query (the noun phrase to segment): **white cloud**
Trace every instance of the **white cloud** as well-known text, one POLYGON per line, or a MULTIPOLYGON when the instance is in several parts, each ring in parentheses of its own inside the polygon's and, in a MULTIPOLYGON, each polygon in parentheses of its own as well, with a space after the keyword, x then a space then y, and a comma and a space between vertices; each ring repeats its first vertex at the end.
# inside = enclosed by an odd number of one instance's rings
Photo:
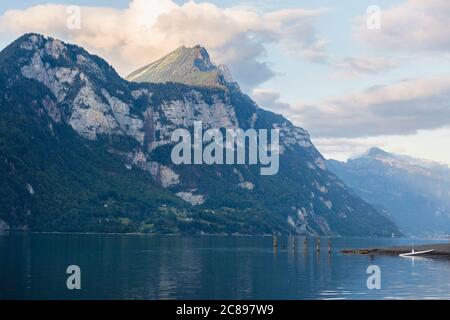
POLYGON ((23 10, 9 10, 0 17, 0 34, 20 34, 28 32, 37 32, 74 42, 104 57, 124 75, 166 54, 182 45, 192 46, 200 44, 206 47, 217 62, 228 64, 235 77, 244 89, 250 89, 274 76, 274 71, 270 69, 267 63, 261 62, 266 53, 266 44, 277 43, 288 49, 307 53, 312 56, 317 51, 322 50, 313 25, 315 17, 321 14, 322 10, 306 10, 298 9, 282 10, 266 13, 261 13, 250 7, 241 7, 221 8, 209 3, 198 3, 191 1, 180 6, 171 0, 133 0, 127 9, 119 9, 100 7, 81 7, 81 30, 69 30, 66 26, 68 14, 64 5, 51 4, 34 6, 23 10))
POLYGON ((391 8, 381 8, 381 30, 369 30, 366 26, 366 16, 359 17, 355 20, 354 33, 355 38, 361 42, 376 49, 390 49, 399 50, 407 52, 447 52, 450 50, 450 38, 448 35, 448 27, 450 23, 450 1, 446 0, 410 0, 391 8))

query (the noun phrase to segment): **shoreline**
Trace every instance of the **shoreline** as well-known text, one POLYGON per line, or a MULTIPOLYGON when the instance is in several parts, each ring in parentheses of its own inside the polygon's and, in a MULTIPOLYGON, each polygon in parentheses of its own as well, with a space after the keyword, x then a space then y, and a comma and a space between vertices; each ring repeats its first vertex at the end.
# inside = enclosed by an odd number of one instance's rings
MULTIPOLYGON (((383 255, 398 256, 402 254, 411 252, 412 246, 392 246, 394 247, 378 248, 372 248, 350 249, 345 249, 340 251, 345 254, 364 255, 383 255)), ((439 243, 435 244, 419 245, 413 247, 416 252, 430 250, 434 249, 434 251, 425 254, 421 254, 415 257, 440 258, 450 259, 450 243, 439 243)))

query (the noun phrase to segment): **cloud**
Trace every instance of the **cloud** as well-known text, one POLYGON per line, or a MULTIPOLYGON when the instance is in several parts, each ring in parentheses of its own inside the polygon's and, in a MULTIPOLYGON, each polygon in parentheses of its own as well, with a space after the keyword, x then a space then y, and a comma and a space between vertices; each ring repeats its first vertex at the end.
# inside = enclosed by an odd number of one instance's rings
POLYGON ((252 97, 258 105, 262 108, 268 109, 276 113, 283 113, 285 114, 292 110, 290 104, 280 101, 281 94, 276 91, 271 89, 265 89, 259 88, 252 91, 252 97))
POLYGON ((346 138, 388 135, 404 135, 413 134, 422 129, 434 129, 450 125, 449 103, 450 99, 450 77, 434 77, 420 79, 406 80, 387 85, 373 87, 361 93, 328 99, 317 104, 300 104, 294 107, 295 112, 291 112, 290 116, 293 121, 306 127, 317 138, 337 137, 346 138))
POLYGON ((366 16, 356 18, 354 28, 354 37, 359 41, 371 47, 378 49, 390 49, 408 52, 447 52, 450 48, 450 38, 448 35, 448 26, 450 22, 450 2, 447 0, 410 0, 389 9, 381 8, 381 29, 377 30, 369 30, 366 25, 366 16))
POLYGON ((324 138, 312 139, 315 145, 326 158, 344 161, 352 157, 363 154, 368 150, 373 147, 378 147, 385 148, 388 137, 378 138, 353 138, 352 139, 346 138, 324 138))
POLYGON ((325 49, 327 41, 319 36, 314 29, 314 20, 319 16, 327 12, 327 9, 322 8, 315 10, 293 9, 277 11, 266 15, 268 27, 274 30, 278 30, 280 44, 284 51, 291 56, 301 58, 311 62, 320 63, 324 63, 328 58, 325 49), (299 15, 303 19, 298 19, 299 15))
POLYGON ((266 45, 271 44, 278 44, 287 50, 302 52, 312 57, 316 51, 322 50, 313 25, 315 17, 323 14, 321 10, 292 9, 261 13, 250 7, 239 7, 221 8, 209 3, 197 3, 193 1, 180 5, 171 0, 132 0, 127 9, 120 9, 101 7, 81 7, 81 30, 71 30, 67 28, 68 13, 65 5, 51 4, 34 6, 23 10, 9 10, 0 17, 0 34, 17 35, 27 32, 37 32, 74 42, 106 58, 124 75, 157 59, 182 45, 191 46, 200 44, 206 47, 215 61, 228 64, 235 77, 244 89, 250 90, 261 83, 273 77, 275 73, 263 60, 266 54, 266 45))
POLYGON ((291 104, 284 102, 277 91, 270 89, 254 89, 252 95, 259 106, 286 116, 297 125, 305 128, 311 133, 313 143, 326 158, 344 161, 356 155, 360 155, 373 147, 380 147, 391 152, 410 155, 419 158, 426 158, 450 164, 450 149, 445 147, 450 143, 450 116, 448 110, 450 102, 450 77, 444 78, 432 78, 401 81, 393 84, 373 87, 358 94, 343 96, 323 101, 317 104, 291 104))
POLYGON ((450 150, 444 146, 450 145, 450 126, 445 128, 429 130, 421 130, 416 134, 411 136, 399 135, 380 136, 365 138, 321 138, 313 139, 314 144, 326 158, 344 161, 367 152, 371 147, 380 147, 384 150, 393 153, 408 155, 421 159, 427 159, 443 163, 450 164, 450 150))
POLYGON ((331 64, 336 70, 332 76, 334 78, 343 78, 356 77, 360 76, 364 74, 375 74, 390 70, 398 66, 398 63, 392 59, 384 58, 362 57, 347 57, 347 58, 336 60, 331 64))

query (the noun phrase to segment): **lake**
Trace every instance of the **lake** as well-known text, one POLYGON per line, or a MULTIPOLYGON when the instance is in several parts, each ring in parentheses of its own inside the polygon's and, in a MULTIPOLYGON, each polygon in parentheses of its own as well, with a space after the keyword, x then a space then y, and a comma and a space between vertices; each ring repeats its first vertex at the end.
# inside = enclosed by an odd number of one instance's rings
MULTIPOLYGON (((290 299, 402 299, 425 298, 450 299, 450 261, 419 258, 413 260, 399 257, 377 257, 346 255, 339 252, 343 248, 374 247, 411 244, 411 239, 382 239, 336 238, 332 240, 332 254, 328 254, 328 239, 323 237, 321 253, 317 253, 315 240, 311 237, 306 247, 303 237, 296 237, 296 248, 283 249, 287 238, 279 238, 279 248, 274 250, 271 237, 205 236, 102 235, 96 234, 35 234, 7 233, 0 235, 0 299, 7 299, 290 299), (78 265, 81 270, 81 290, 68 290, 66 284, 67 277, 66 270, 69 265, 78 265), (381 271, 381 290, 368 290, 366 282, 369 275, 365 272, 370 265, 378 265, 381 271)), ((415 244, 433 243, 432 241, 414 240, 415 244)))

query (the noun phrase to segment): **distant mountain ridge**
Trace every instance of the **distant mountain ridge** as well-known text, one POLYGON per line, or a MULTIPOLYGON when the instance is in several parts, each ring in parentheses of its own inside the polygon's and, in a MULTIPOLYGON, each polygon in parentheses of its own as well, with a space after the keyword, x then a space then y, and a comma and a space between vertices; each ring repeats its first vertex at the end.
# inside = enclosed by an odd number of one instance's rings
POLYGON ((191 78, 178 78, 192 68, 192 54, 186 54, 186 64, 179 64, 179 53, 173 64, 160 62, 157 74, 163 83, 129 82, 122 79, 108 63, 79 47, 37 34, 26 34, 0 52, 0 179, 5 182, 1 184, 0 227, 41 231, 182 233, 189 234, 213 233, 218 234, 290 234, 389 236, 400 233, 394 223, 358 197, 325 167, 325 160, 311 142, 307 131, 295 126, 282 116, 261 109, 234 84, 227 82, 210 82, 212 75, 224 69, 209 64, 201 47, 195 49, 206 60, 195 64, 196 71, 191 78), (260 176, 260 165, 174 165, 170 157, 172 132, 178 128, 192 130, 194 121, 202 121, 205 128, 280 129, 280 172, 274 176, 260 176), (199 76, 209 81, 200 86, 191 84, 199 76), (178 75, 164 80, 169 70, 178 75), (183 80, 189 84, 177 83, 183 80))
POLYGON ((424 236, 435 236, 450 234, 450 168, 446 165, 435 162, 389 153, 378 148, 372 148, 364 155, 347 161, 346 163, 333 160, 327 160, 327 167, 339 177, 348 185, 355 190, 357 194, 370 203, 381 210, 385 210, 401 229, 405 233, 424 236))

